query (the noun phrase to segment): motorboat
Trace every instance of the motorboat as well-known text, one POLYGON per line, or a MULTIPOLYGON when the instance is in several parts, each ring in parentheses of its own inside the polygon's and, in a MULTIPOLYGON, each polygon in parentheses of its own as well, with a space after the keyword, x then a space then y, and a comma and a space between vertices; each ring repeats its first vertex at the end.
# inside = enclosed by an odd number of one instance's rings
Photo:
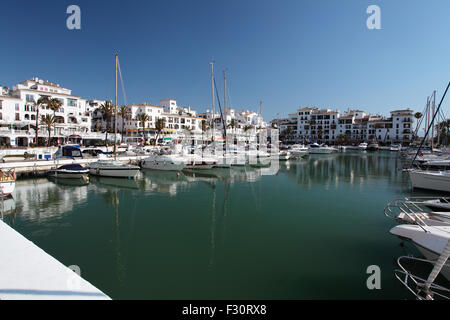
POLYGON ((303 145, 293 145, 289 150, 290 154, 291 152, 292 157, 297 158, 303 157, 309 154, 309 148, 303 145))
POLYGON ((49 176, 52 177, 64 179, 86 179, 88 174, 89 174, 89 169, 82 166, 78 164, 71 164, 67 165, 64 165, 56 169, 50 170, 48 173, 49 176))
POLYGON ((392 218, 402 223, 422 225, 425 226, 431 226, 450 225, 450 211, 445 211, 450 209, 449 202, 444 198, 434 199, 430 198, 416 197, 409 198, 393 200, 385 207, 384 212, 387 217, 392 218))
POLYGON ((432 190, 439 191, 450 192, 450 171, 434 171, 416 170, 412 169, 414 170, 409 170, 409 173, 413 188, 432 190))
POLYGON ((450 264, 448 260, 450 256, 450 212, 438 212, 434 210, 440 210, 442 205, 446 206, 450 202, 445 198, 432 199, 419 197, 417 198, 407 198, 393 201, 389 203, 385 209, 385 215, 396 220, 408 224, 402 224, 391 229, 390 233, 397 236, 401 239, 411 241, 426 259, 417 258, 412 256, 406 256, 398 258, 397 262, 401 269, 395 270, 395 277, 413 294, 420 300, 433 300, 436 298, 441 298, 450 299, 450 290, 436 282, 439 273, 450 281, 450 264), (419 273, 411 269, 411 265, 417 265, 418 263, 431 265, 432 269, 426 279, 422 276, 423 272, 419 273))
POLYGON ((364 142, 362 143, 361 143, 357 146, 357 150, 362 151, 366 151, 368 147, 368 144, 364 142))
POLYGON ((187 161, 186 159, 180 156, 171 154, 155 154, 142 160, 141 164, 142 168, 155 170, 172 171, 181 171, 186 167, 187 161))
POLYGON ((379 144, 375 142, 373 142, 368 145, 366 150, 369 151, 378 151, 379 149, 379 144))
POLYGON ((15 190, 16 176, 15 170, 0 170, 0 197, 5 197, 12 194, 15 190))
POLYGON ((400 145, 391 145, 389 150, 395 152, 400 152, 402 149, 402 145, 398 144, 400 145))
POLYGON ((64 146, 59 146, 57 151, 54 155, 55 160, 56 159, 70 159, 83 158, 83 155, 79 145, 62 145, 64 146))
POLYGON ((281 161, 285 161, 289 160, 291 156, 291 152, 286 150, 283 150, 279 151, 278 155, 278 159, 281 161))
POLYGON ((120 161, 114 160, 104 159, 106 160, 100 160, 89 165, 89 170, 90 174, 98 176, 108 177, 127 178, 134 178, 140 170, 140 167, 132 165, 127 165, 120 161))
POLYGON ((194 154, 183 155, 187 160, 186 164, 185 169, 196 170, 207 170, 211 169, 218 164, 218 162, 217 158, 210 156, 205 156, 194 154))
POLYGON ((395 227, 390 230, 390 233, 399 237, 402 239, 406 239, 412 242, 423 255, 430 261, 436 261, 439 259, 444 260, 440 272, 447 280, 450 280, 450 265, 448 261, 448 257, 450 254, 450 225, 444 226, 426 226, 409 224, 407 225, 400 225, 395 227))
POLYGON ((326 146, 317 144, 318 143, 314 143, 309 146, 309 153, 312 154, 330 154, 336 151, 335 150, 335 149, 331 147, 326 146))

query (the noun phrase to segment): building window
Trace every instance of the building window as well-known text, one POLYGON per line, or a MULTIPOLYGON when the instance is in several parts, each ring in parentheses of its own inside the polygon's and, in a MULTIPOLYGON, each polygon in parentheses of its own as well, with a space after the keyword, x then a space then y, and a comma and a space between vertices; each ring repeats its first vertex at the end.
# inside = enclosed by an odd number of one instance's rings
POLYGON ((29 102, 34 102, 34 96, 32 95, 26 95, 26 101, 29 102))
POLYGON ((15 104, 15 110, 18 111, 19 111, 19 104, 15 104))
POLYGON ((16 121, 20 121, 20 114, 18 113, 15 114, 15 119, 16 121))
POLYGON ((77 107, 77 100, 73 99, 67 99, 67 106, 73 107, 77 107))

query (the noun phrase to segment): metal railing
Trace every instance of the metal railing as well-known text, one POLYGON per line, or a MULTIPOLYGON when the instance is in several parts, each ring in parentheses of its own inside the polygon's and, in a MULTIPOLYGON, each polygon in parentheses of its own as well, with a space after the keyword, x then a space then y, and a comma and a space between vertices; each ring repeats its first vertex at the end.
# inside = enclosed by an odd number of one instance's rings
MULTIPOLYGON (((435 298, 446 299, 450 299, 450 290, 447 288, 437 284, 431 283, 427 280, 422 278, 406 268, 402 262, 403 261, 407 260, 411 262, 430 264, 434 267, 436 265, 436 261, 432 261, 413 257, 406 256, 402 256, 397 259, 397 263, 401 269, 396 269, 394 272, 395 277, 419 300, 435 300, 435 298)), ((450 268, 450 264, 448 262, 443 266, 446 268, 450 268)))
POLYGON ((429 232, 425 227, 441 225, 446 226, 450 225, 450 213, 435 211, 426 206, 431 206, 439 204, 448 204, 450 207, 450 202, 448 198, 426 197, 415 197, 413 198, 396 199, 388 203, 384 209, 384 213, 386 217, 399 221, 417 225, 425 232, 429 232), (425 202, 431 200, 437 200, 442 202, 425 202))

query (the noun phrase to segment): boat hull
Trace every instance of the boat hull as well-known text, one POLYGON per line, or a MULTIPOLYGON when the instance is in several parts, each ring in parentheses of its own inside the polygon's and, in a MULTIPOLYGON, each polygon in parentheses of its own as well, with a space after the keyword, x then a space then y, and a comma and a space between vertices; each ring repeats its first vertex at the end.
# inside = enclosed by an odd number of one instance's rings
POLYGON ((439 191, 450 192, 450 176, 446 176, 421 172, 413 171, 409 172, 413 188, 432 190, 439 191))
POLYGON ((80 179, 84 178, 89 174, 89 170, 84 170, 86 171, 75 172, 61 171, 63 172, 55 171, 50 171, 49 174, 50 177, 58 178, 63 179, 80 179))
POLYGON ((163 161, 157 160, 149 159, 147 160, 143 160, 141 166, 145 169, 157 170, 166 171, 179 171, 183 170, 186 166, 187 165, 183 162, 170 161, 163 161))
POLYGON ((139 171, 139 169, 121 168, 90 168, 89 173, 96 176, 108 177, 129 178, 134 178, 137 174, 139 171))
POLYGON ((310 149, 309 152, 311 154, 330 154, 334 152, 334 150, 332 149, 310 149))
POLYGON ((15 181, 10 181, 12 182, 0 182, 0 188, 1 192, 0 195, 7 196, 13 193, 15 189, 15 181))

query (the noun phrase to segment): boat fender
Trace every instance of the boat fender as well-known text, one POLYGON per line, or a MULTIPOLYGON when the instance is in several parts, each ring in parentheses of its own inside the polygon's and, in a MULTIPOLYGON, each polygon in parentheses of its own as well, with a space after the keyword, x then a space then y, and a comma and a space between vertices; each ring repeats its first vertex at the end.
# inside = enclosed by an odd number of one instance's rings
POLYGON ((14 182, 16 179, 16 173, 14 170, 13 175, 14 182))

